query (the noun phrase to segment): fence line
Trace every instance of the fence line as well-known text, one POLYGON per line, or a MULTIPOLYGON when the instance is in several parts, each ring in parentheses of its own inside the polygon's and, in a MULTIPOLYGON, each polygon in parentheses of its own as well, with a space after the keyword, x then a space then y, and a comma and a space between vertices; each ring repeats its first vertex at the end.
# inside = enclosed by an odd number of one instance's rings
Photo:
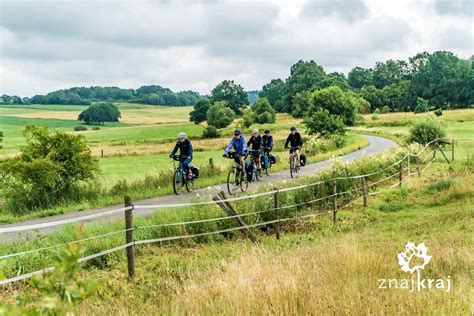
MULTIPOLYGON (((170 226, 185 225, 208 222, 253 215, 311 204, 323 200, 327 200, 333 196, 335 202, 337 197, 345 195, 355 191, 359 192, 362 191, 363 196, 357 196, 352 198, 350 202, 339 208, 339 210, 348 207, 361 197, 372 196, 382 193, 385 189, 375 192, 365 192, 359 188, 348 190, 349 191, 338 192, 319 198, 301 203, 249 213, 238 215, 191 221, 144 226, 131 228, 52 246, 1 256, 0 259, 4 259, 46 250, 70 244, 87 241, 100 238, 140 229, 170 226)), ((328 210, 314 214, 298 215, 281 219, 280 218, 259 223, 207 232, 188 235, 174 236, 143 240, 132 241, 79 259, 78 262, 83 262, 137 245, 193 238, 236 231, 300 219, 318 217, 326 214, 338 212, 337 204, 334 204, 334 210, 328 210)), ((421 154, 435 142, 438 147, 434 152, 439 148, 438 139, 429 143, 419 152, 415 154, 409 153, 391 165, 375 172, 368 174, 346 177, 336 177, 332 179, 278 190, 274 190, 251 195, 220 200, 219 203, 237 201, 295 190, 343 179, 365 179, 368 177, 382 173, 400 164, 399 172, 393 174, 383 179, 377 181, 364 187, 368 188, 399 175, 401 176, 398 181, 389 187, 390 188, 402 184, 402 174, 406 174, 405 169, 408 175, 416 174, 420 172, 411 173, 410 166, 403 168, 403 161, 411 156, 419 158, 421 154)), ((49 227, 97 218, 121 212, 130 211, 134 209, 165 208, 171 208, 215 204, 215 201, 205 201, 203 202, 162 205, 135 205, 124 207, 101 213, 94 214, 53 222, 0 229, 0 233, 8 233, 49 227)), ((0 281, 0 285, 4 285, 15 282, 27 279, 31 277, 55 269, 51 267, 0 281)), ((430 161, 423 170, 426 170, 436 158, 434 154, 430 161)), ((428 160, 428 158, 421 163, 422 164, 428 160)))

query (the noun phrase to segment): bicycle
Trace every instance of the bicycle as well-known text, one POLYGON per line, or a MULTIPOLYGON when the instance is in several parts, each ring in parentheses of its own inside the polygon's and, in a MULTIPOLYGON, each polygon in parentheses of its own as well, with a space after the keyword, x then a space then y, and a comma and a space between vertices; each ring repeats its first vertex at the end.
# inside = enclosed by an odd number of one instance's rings
POLYGON ((269 169, 271 168, 272 164, 270 154, 269 155, 270 151, 268 150, 272 149, 269 147, 264 147, 263 152, 263 153, 261 156, 261 167, 264 172, 268 177, 269 175, 269 169), (267 163, 264 162, 266 161, 267 163), (266 160, 265 158, 266 156, 266 160))
POLYGON ((189 157, 178 155, 174 155, 171 157, 173 160, 174 171, 172 180, 174 193, 178 195, 182 194, 182 189, 185 185, 187 192, 191 192, 194 186, 194 176, 186 171, 183 166, 183 161, 189 157), (176 161, 180 162, 176 168, 176 161))
POLYGON ((300 168, 300 164, 298 163, 297 165, 297 160, 295 152, 296 149, 301 148, 298 146, 296 147, 291 147, 292 154, 291 152, 289 161, 290 165, 290 174, 291 178, 294 178, 297 173, 298 175, 300 168))
POLYGON ((238 164, 235 160, 236 157, 241 157, 235 152, 231 152, 224 157, 234 160, 234 164, 229 171, 227 177, 227 188, 230 195, 234 195, 235 191, 240 188, 241 191, 244 192, 248 189, 248 178, 244 171, 243 172, 242 167, 239 162, 238 164))
POLYGON ((250 166, 252 169, 252 181, 259 181, 259 178, 261 178, 261 169, 258 169, 258 160, 260 156, 260 151, 258 150, 250 150, 249 153, 250 156, 251 154, 251 159, 250 166))

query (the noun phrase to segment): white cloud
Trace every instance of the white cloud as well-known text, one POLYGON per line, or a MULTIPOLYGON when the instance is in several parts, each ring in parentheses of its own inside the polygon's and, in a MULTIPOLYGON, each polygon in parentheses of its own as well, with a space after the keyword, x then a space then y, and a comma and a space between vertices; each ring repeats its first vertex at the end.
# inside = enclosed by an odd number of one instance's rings
POLYGON ((464 58, 472 56, 472 11, 466 15, 464 0, 451 2, 434 0, 400 1, 357 0, 243 1, 87 1, 20 1, 6 0, 0 2, 0 93, 15 94, 27 96, 73 86, 106 85, 134 88, 146 84, 158 84, 176 90, 193 89, 207 94, 220 80, 233 79, 249 90, 258 89, 272 78, 287 78, 291 65, 300 59, 314 59, 329 72, 336 71, 348 72, 354 66, 371 67, 376 61, 391 58, 406 58, 419 52, 447 49, 464 58))

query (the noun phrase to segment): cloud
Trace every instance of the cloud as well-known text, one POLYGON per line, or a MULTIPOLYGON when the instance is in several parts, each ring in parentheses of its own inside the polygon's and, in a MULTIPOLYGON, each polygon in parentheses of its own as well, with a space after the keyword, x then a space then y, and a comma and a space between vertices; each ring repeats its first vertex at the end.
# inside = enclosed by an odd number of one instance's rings
POLYGON ((470 0, 434 0, 434 7, 437 12, 442 15, 463 15, 472 16, 473 12, 474 3, 470 0))
POLYGON ((24 1, 2 0, 0 4, 0 93, 28 96, 74 86, 109 85, 133 88, 147 84, 158 84, 176 90, 192 89, 207 94, 216 84, 225 79, 233 79, 249 90, 259 89, 272 78, 287 78, 291 65, 301 59, 313 59, 328 72, 336 71, 347 72, 355 66, 372 67, 376 61, 392 58, 406 58, 421 51, 449 49, 465 58, 472 54, 471 16, 448 8, 441 14, 435 9, 440 3, 427 0, 415 2, 408 0, 381 2, 377 0, 356 1, 300 0, 276 2, 265 0, 255 2, 219 0, 213 1, 133 1, 129 0, 111 1, 79 1, 75 0, 53 1, 24 1))
POLYGON ((314 1, 308 0, 300 13, 302 17, 310 19, 326 18, 327 17, 335 16, 345 21, 352 23, 365 18, 368 16, 369 12, 368 8, 362 0, 322 0, 314 1))

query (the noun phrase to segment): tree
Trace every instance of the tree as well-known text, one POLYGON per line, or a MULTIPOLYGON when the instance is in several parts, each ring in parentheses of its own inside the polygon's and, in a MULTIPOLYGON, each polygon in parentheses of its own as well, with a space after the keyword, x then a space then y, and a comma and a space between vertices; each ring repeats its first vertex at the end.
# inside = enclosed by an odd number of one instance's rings
POLYGON ((215 87, 211 92, 211 102, 214 103, 221 101, 225 101, 228 107, 234 111, 232 112, 239 114, 241 113, 241 109, 249 105, 247 94, 244 90, 243 87, 236 83, 232 80, 224 80, 215 87))
POLYGON ((384 106, 385 104, 385 97, 381 89, 377 89, 375 86, 371 85, 367 86, 363 86, 360 90, 359 95, 370 103, 370 107, 372 111, 373 111, 384 106))
POLYGON ((207 99, 200 99, 194 106, 194 110, 190 112, 190 121, 194 122, 196 124, 206 121, 207 117, 207 111, 209 108, 211 104, 209 100, 207 99))
POLYGON ((355 67, 349 72, 348 77, 348 82, 350 86, 354 88, 359 89, 365 86, 373 85, 373 70, 371 69, 367 69, 360 67, 355 67))
POLYGON ((304 122, 308 128, 308 134, 317 134, 322 136, 326 136, 332 134, 345 134, 345 128, 344 123, 341 117, 337 115, 331 114, 325 109, 321 109, 310 113, 305 117, 304 122))
POLYGON ((292 99, 293 109, 291 115, 296 118, 301 118, 304 116, 310 105, 310 101, 312 94, 310 91, 305 91, 297 93, 292 99))
POLYGON ((87 124, 102 124, 105 122, 117 122, 121 116, 120 112, 116 106, 110 103, 101 103, 92 105, 87 109, 80 113, 78 120, 84 121, 87 124))
POLYGON ((373 78, 374 84, 377 88, 382 88, 387 85, 400 82, 402 80, 409 78, 409 70, 408 63, 402 60, 397 60, 395 61, 391 59, 385 62, 377 62, 374 68, 373 74, 373 78))
POLYGON ((341 117, 342 121, 347 125, 354 125, 356 118, 356 110, 357 106, 355 101, 351 94, 348 93, 341 90, 339 87, 331 86, 314 92, 311 98, 311 105, 307 112, 317 112, 321 110, 327 110, 329 114, 332 114, 341 117))
POLYGON ((247 128, 251 126, 254 122, 254 116, 255 114, 252 109, 252 108, 247 107, 249 108, 245 108, 242 112, 242 126, 243 128, 247 128))
POLYGON ((275 123, 276 118, 275 111, 271 106, 267 98, 261 98, 256 101, 252 107, 252 109, 254 113, 254 120, 255 122, 260 124, 271 123, 275 123))
POLYGON ((417 113, 423 113, 427 112, 429 108, 429 104, 427 100, 418 97, 417 100, 417 104, 414 112, 417 113))
POLYGON ((330 86, 337 86, 343 90, 345 91, 350 89, 352 87, 350 87, 344 74, 336 72, 334 72, 329 74, 322 80, 314 86, 315 89, 319 89, 326 88, 330 86))
POLYGON ((207 121, 209 125, 218 128, 222 128, 226 127, 231 124, 234 119, 235 114, 225 101, 219 101, 211 105, 207 112, 207 121))
POLYGON ((270 82, 263 86, 262 91, 259 93, 259 97, 262 98, 266 97, 271 106, 279 113, 282 109, 282 98, 285 93, 286 86, 283 80, 279 79, 272 79, 270 82))
POLYGON ((409 97, 409 86, 410 84, 408 80, 404 80, 396 83, 389 84, 382 89, 382 92, 384 101, 384 105, 387 105, 393 111, 406 111, 410 109, 412 102, 409 97))

